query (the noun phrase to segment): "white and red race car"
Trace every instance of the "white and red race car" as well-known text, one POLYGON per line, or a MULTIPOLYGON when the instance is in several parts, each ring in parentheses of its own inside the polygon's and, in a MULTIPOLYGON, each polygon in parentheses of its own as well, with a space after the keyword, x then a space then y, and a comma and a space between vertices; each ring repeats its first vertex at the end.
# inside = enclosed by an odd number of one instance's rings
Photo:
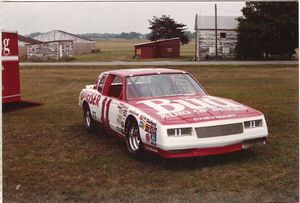
POLYGON ((83 107, 85 126, 88 131, 93 131, 98 123, 111 133, 118 136, 125 141, 128 152, 136 156, 140 155, 146 150, 167 158, 202 156, 220 154, 237 151, 248 148, 256 143, 266 144, 268 133, 266 122, 263 113, 232 100, 208 95, 202 86, 188 73, 184 71, 168 69, 123 69, 109 71, 101 73, 94 85, 88 85, 81 92, 79 98, 79 105, 83 107))

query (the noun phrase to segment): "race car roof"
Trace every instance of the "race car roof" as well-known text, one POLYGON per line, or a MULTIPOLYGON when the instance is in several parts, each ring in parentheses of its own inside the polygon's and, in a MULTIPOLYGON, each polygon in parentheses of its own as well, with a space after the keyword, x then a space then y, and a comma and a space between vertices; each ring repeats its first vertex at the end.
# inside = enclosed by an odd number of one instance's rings
POLYGON ((178 70, 169 69, 161 68, 140 68, 136 69, 121 69, 117 70, 107 71, 107 73, 121 76, 122 77, 130 76, 145 75, 159 74, 168 73, 185 73, 184 71, 178 70))

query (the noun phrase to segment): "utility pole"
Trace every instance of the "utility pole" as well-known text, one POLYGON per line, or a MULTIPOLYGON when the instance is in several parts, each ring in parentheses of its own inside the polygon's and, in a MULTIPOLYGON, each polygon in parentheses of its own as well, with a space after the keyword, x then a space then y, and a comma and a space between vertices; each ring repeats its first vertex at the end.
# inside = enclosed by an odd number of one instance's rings
POLYGON ((218 55, 217 50, 218 46, 217 45, 217 4, 215 4, 215 60, 217 60, 218 55))
POLYGON ((197 61, 198 59, 198 42, 199 44, 198 37, 198 14, 196 14, 195 23, 195 59, 193 60, 197 61))

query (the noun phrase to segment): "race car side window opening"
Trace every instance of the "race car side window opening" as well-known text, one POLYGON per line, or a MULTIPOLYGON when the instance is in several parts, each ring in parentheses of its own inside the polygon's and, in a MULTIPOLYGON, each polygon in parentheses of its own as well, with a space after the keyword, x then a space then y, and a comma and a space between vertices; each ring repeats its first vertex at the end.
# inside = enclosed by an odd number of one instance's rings
POLYGON ((112 80, 108 94, 108 96, 109 96, 121 99, 122 87, 122 78, 119 76, 114 76, 114 79, 112 80))
POLYGON ((106 77, 107 79, 107 74, 104 74, 101 78, 98 85, 98 90, 101 94, 103 89, 103 88, 106 77))
POLYGON ((127 99, 140 98, 147 98, 165 96, 193 95, 196 94, 205 94, 205 92, 193 78, 187 74, 159 74, 155 75, 136 76, 128 77, 127 82, 127 99))

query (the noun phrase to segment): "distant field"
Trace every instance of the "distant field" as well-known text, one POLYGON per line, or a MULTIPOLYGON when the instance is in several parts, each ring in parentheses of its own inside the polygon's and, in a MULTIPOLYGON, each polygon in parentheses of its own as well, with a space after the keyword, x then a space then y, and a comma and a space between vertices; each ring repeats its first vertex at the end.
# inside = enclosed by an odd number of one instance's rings
MULTIPOLYGON (((265 114, 269 130, 269 143, 264 146, 258 146, 246 151, 217 156, 188 159, 179 159, 165 162, 155 156, 150 155, 145 161, 138 161, 127 154, 124 143, 104 133, 90 134, 84 129, 82 112, 78 105, 78 96, 81 89, 86 85, 94 82, 99 73, 109 69, 101 67, 21 67, 22 96, 23 100, 41 102, 43 105, 3 113, 3 178, 4 202, 165 202, 298 202, 299 198, 298 173, 299 148, 298 134, 299 113, 298 104, 298 65, 280 65, 232 66, 202 66, 176 67, 190 72, 200 81, 210 94, 233 99, 257 109, 265 114)), ((107 44, 106 49, 114 49, 114 43, 107 44)), ((124 54, 127 49, 124 42, 124 54)), ((112 69, 121 67, 108 67, 112 69)))
MULTIPOLYGON (((101 53, 78 55, 74 56, 77 61, 119 61, 117 60, 124 61, 128 61, 137 60, 141 61, 141 59, 133 59, 134 53, 134 45, 139 43, 148 42, 144 40, 126 40, 122 39, 118 40, 116 39, 112 39, 110 40, 98 40, 96 43, 96 47, 101 50, 101 53)), ((192 60, 194 56, 195 45, 194 41, 193 41, 189 43, 189 44, 181 46, 181 58, 179 59, 170 59, 173 60, 192 60)), ((166 59, 154 59, 157 60, 168 60, 166 59)))

